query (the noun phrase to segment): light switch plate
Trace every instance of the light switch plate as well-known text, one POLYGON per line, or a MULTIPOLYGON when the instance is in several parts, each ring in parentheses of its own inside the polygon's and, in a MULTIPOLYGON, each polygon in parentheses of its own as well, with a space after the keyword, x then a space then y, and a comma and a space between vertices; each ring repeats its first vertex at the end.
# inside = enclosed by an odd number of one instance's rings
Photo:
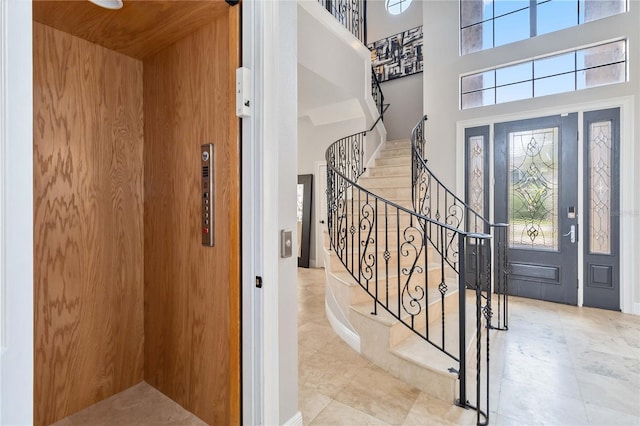
POLYGON ((292 256, 292 249, 293 245, 292 236, 292 230, 281 230, 281 258, 287 258, 292 256))

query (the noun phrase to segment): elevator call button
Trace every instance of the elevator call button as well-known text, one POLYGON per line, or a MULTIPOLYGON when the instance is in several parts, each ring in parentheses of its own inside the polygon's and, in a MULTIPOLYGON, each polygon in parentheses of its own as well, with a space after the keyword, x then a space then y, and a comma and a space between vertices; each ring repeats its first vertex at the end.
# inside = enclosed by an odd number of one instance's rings
POLYGON ((201 147, 201 170, 200 168, 202 183, 202 200, 200 221, 202 228, 202 245, 210 247, 214 245, 214 219, 213 215, 214 199, 214 161, 213 144, 203 144, 201 147))

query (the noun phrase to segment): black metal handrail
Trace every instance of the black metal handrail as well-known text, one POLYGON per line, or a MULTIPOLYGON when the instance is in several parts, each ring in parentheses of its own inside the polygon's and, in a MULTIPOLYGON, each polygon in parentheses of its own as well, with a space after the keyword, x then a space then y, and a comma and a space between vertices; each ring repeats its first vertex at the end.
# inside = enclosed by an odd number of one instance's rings
POLYGON ((371 69, 372 79, 371 77, 372 87, 372 95, 379 117, 383 120, 384 113, 388 105, 384 105, 384 95, 381 88, 375 72, 372 65, 371 69))
POLYGON ((366 0, 318 0, 319 3, 330 13, 348 30, 366 46, 366 0))
MULTIPOLYGON (((507 231, 508 225, 503 223, 494 224, 472 208, 452 191, 447 188, 431 171, 427 165, 426 156, 426 144, 424 126, 428 118, 426 114, 414 128, 411 133, 412 171, 411 175, 412 189, 412 204, 416 212, 446 223, 456 228, 475 233, 491 234, 494 238, 495 261, 494 266, 496 271, 493 289, 498 296, 497 322, 492 328, 503 330, 508 330, 508 304, 507 231)), ((476 255, 474 250, 470 255, 476 255)))
POLYGON ((418 336, 450 357, 458 365, 450 370, 457 373, 460 383, 459 405, 477 410, 479 425, 488 421, 489 406, 488 395, 488 364, 489 336, 486 332, 486 343, 482 339, 482 328, 491 323, 491 299, 482 292, 491 285, 490 259, 485 258, 491 253, 491 237, 485 234, 468 232, 415 211, 411 208, 385 199, 360 185, 358 180, 365 170, 363 148, 367 132, 360 132, 334 142, 326 151, 327 177, 328 229, 331 249, 356 282, 373 298, 373 315, 382 308, 418 336), (476 364, 467 359, 467 297, 474 299, 472 306, 476 321, 469 336, 475 336, 476 364), (466 266, 466 252, 481 247, 480 255, 474 257, 473 278, 468 272, 466 266), (476 403, 469 403, 467 389, 473 378, 476 384, 476 403), (485 381, 487 399, 482 408, 480 386, 485 381), (458 342, 452 344, 446 336, 456 333, 458 342), (457 314, 451 312, 451 305, 458 306, 457 314), (475 374, 471 378, 466 372, 475 369, 475 374), (469 290, 469 283, 474 284, 474 288, 469 290), (482 360, 487 360, 483 368, 482 360))

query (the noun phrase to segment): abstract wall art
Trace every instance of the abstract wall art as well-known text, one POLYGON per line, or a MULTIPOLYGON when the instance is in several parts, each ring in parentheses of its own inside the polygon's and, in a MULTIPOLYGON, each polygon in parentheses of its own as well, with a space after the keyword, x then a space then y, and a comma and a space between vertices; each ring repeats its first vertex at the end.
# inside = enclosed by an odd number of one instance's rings
POLYGON ((369 44, 368 47, 371 51, 372 63, 378 81, 382 82, 395 79, 413 74, 418 73, 423 71, 423 55, 422 51, 423 43, 423 27, 419 26, 408 30, 374 42, 369 44))

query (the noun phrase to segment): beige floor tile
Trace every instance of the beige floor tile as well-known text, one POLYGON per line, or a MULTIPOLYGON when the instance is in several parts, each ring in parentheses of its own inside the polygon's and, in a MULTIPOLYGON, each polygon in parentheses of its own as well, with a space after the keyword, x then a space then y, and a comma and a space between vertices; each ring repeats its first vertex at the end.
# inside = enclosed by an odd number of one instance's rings
POLYGON ((329 325, 323 325, 312 322, 308 322, 298 326, 298 346, 306 349, 316 351, 333 341, 339 338, 333 331, 329 325))
POLYGON ((525 360, 506 363, 503 377, 514 382, 524 384, 530 384, 537 389, 548 388, 551 392, 561 395, 577 399, 581 398, 580 390, 574 369, 563 364, 552 362, 533 360, 525 360))
MULTIPOLYGON (((498 426, 521 426, 525 425, 530 426, 535 426, 542 425, 545 423, 530 421, 524 422, 520 419, 515 419, 511 417, 502 414, 498 414, 490 419, 490 424, 494 424, 498 426)), ((561 425, 559 424, 563 424, 559 422, 555 424, 561 425)))
POLYGON ((584 402, 579 399, 567 397, 554 393, 551 387, 529 383, 514 382, 505 378, 502 383, 499 403, 497 409, 499 414, 518 420, 524 424, 559 424, 584 425, 588 423, 584 402))
POLYGON ((149 385, 143 382, 130 388, 73 415, 54 425, 59 426, 100 426, 169 425, 199 426, 206 424, 194 415, 184 409, 178 404, 149 385))
POLYGON ((424 393, 420 393, 403 423, 403 426, 444 425, 476 425, 476 411, 462 408, 432 397, 424 393))
POLYGON ((634 388, 640 392, 640 360, 637 358, 633 358, 588 349, 581 352, 572 354, 576 371, 580 374, 585 373, 594 374, 609 377, 634 388))
MULTIPOLYGON (((579 424, 606 425, 640 424, 640 317, 591 308, 583 308, 514 297, 510 301, 509 331, 492 333, 491 350, 491 424, 507 425, 538 424, 565 425, 579 424)), ((313 424, 351 424, 348 416, 339 417, 347 405, 357 414, 357 421, 380 421, 393 424, 420 425, 445 424, 475 424, 475 411, 462 409, 451 404, 419 393, 402 422, 396 423, 399 416, 390 415, 396 408, 384 408, 385 395, 378 396, 375 389, 383 388, 378 382, 387 382, 387 373, 362 358, 338 338, 319 347, 303 341, 303 345, 317 347, 314 351, 301 348, 301 371, 310 366, 319 365, 318 373, 301 373, 301 391, 336 397, 336 401, 330 402, 313 424), (336 368, 340 373, 331 372, 327 364, 340 361, 336 368), (354 368, 360 371, 354 375, 348 370, 354 368), (338 411, 330 415, 332 408, 338 411)), ((324 309, 324 299, 314 285, 314 297, 306 290, 300 293, 306 297, 302 312, 316 302, 324 309)), ((334 335, 329 325, 318 320, 318 308, 311 308, 315 314, 304 318, 320 327, 312 326, 306 327, 334 335)), ((324 276, 316 270, 305 275, 324 283, 324 276)))
POLYGON ((586 403, 587 414, 590 424, 596 425, 636 426, 640 425, 640 415, 633 415, 608 408, 596 405, 590 403, 586 403))
POLYGON ((312 426, 346 425, 353 426, 388 426, 389 424, 383 421, 342 403, 333 400, 310 424, 312 426))
POLYGON ((583 372, 578 377, 578 381, 583 399, 586 403, 606 407, 613 410, 623 412, 635 416, 640 416, 640 389, 637 387, 633 387, 624 382, 620 382, 612 377, 583 372))
POLYGON ((319 392, 312 390, 304 390, 299 392, 299 408, 303 417, 303 423, 306 425, 313 421, 322 410, 333 401, 331 398, 319 392))
MULTIPOLYGON (((530 339, 521 338, 517 339, 511 339, 509 343, 504 349, 505 358, 504 363, 517 362, 531 362, 542 361, 563 366, 567 368, 572 368, 572 361, 569 350, 565 344, 546 344, 538 339, 532 338, 530 339)), ((508 332, 518 333, 517 329, 513 329, 508 332)))
POLYGON ((635 323, 631 322, 629 318, 625 318, 625 321, 618 322, 614 323, 614 326, 620 335, 625 341, 628 345, 633 347, 637 349, 640 348, 640 326, 635 323))
POLYGON ((567 334, 566 338, 569 350, 573 354, 581 354, 588 350, 592 350, 612 354, 628 357, 638 357, 639 349, 629 345, 627 341, 620 335, 611 335, 599 333, 595 333, 587 329, 583 330, 579 329, 567 334))
POLYGON ((359 360, 357 364, 348 365, 330 355, 322 352, 315 352, 299 370, 299 378, 300 390, 307 391, 316 391, 333 398, 340 392, 367 363, 364 359, 359 360))
POLYGON ((376 367, 367 366, 359 370, 358 374, 335 396, 336 400, 391 424, 401 424, 406 417, 420 392, 411 386, 376 367))

